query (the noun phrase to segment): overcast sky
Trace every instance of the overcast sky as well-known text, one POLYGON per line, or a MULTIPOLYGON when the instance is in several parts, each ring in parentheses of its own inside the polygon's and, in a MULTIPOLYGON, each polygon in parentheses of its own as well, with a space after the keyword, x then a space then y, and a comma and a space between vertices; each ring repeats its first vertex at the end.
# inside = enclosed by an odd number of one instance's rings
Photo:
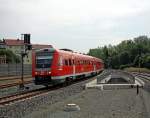
POLYGON ((136 37, 140 35, 149 35, 150 27, 150 0, 0 0, 0 38, 20 38, 20 33, 31 33, 32 37, 31 38, 31 43, 51 44, 58 48, 68 48, 80 52, 88 52, 89 49, 110 44, 114 45, 119 43, 123 40, 130 39, 136 37))

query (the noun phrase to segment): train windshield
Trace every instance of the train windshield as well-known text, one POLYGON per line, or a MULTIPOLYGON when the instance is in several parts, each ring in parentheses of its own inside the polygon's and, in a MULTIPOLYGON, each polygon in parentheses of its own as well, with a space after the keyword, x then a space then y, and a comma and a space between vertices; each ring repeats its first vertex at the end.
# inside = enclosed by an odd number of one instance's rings
POLYGON ((37 53, 36 54, 36 68, 39 68, 37 69, 42 68, 50 68, 52 63, 53 55, 53 53, 47 52, 39 52, 37 53))

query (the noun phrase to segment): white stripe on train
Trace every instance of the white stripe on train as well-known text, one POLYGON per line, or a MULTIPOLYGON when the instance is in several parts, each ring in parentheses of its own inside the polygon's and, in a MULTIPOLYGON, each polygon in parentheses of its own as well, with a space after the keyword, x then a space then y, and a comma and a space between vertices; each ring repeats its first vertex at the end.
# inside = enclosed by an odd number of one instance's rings
POLYGON ((96 71, 85 72, 81 73, 71 74, 63 76, 52 76, 51 79, 54 80, 59 79, 63 79, 69 77, 73 76, 71 77, 81 75, 87 75, 93 73, 99 72, 103 70, 101 69, 100 69, 96 71))

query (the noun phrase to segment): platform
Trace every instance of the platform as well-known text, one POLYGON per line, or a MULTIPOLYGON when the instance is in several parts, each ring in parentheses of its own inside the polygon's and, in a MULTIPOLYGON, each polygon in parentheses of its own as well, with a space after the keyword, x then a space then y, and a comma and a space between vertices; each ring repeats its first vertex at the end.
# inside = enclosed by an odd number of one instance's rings
POLYGON ((87 89, 94 88, 103 90, 118 89, 125 89, 130 88, 137 87, 137 84, 139 87, 143 87, 144 86, 144 82, 138 78, 136 76, 135 79, 135 83, 131 83, 127 82, 120 83, 120 81, 119 81, 118 85, 115 79, 115 84, 113 84, 110 82, 111 76, 109 76, 107 77, 106 78, 101 80, 101 81, 98 82, 98 80, 97 82, 98 78, 96 78, 90 82, 85 85, 86 90, 87 89))

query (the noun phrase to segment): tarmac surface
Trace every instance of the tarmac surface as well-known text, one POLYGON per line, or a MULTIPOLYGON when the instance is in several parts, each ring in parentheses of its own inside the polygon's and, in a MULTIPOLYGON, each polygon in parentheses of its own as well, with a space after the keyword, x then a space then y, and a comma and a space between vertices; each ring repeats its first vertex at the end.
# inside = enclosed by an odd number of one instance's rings
POLYGON ((26 116, 24 118, 71 118, 148 118, 145 105, 143 98, 143 94, 141 89, 140 88, 140 92, 137 96, 136 89, 134 88, 130 89, 124 89, 110 90, 106 90, 102 91, 98 89, 87 89, 84 91, 80 93, 73 96, 69 97, 61 102, 58 102, 52 105, 47 106, 49 105, 42 106, 37 110, 26 116), (78 111, 66 111, 64 110, 66 105, 72 103, 77 104, 80 108, 80 110, 78 111))

